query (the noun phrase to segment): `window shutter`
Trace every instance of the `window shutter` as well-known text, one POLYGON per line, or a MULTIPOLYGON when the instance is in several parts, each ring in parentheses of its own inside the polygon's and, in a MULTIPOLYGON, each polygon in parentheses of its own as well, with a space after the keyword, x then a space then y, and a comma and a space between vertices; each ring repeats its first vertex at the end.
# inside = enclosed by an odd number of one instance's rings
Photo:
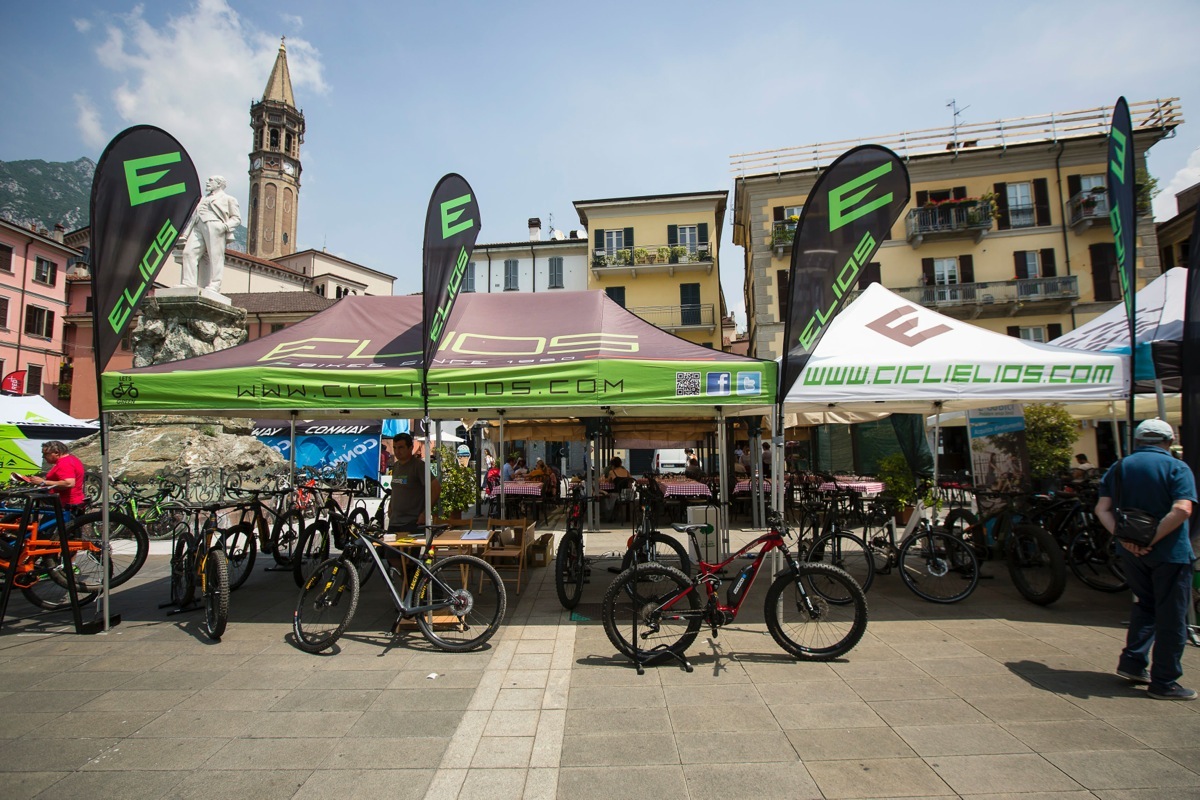
POLYGON ((1003 182, 994 184, 993 190, 995 195, 995 202, 998 210, 997 229, 1004 230, 1012 228, 1008 209, 1007 192, 1007 184, 1003 182))
POLYGON ((667 235, 668 237, 667 242, 668 246, 675 246, 678 242, 678 225, 668 225, 667 235))
POLYGON ((1033 190, 1035 210, 1035 222, 1037 226, 1047 226, 1051 224, 1051 218, 1048 185, 1047 179, 1043 178, 1038 178, 1033 181, 1033 190))
POLYGON ((55 315, 53 311, 48 310, 46 311, 44 335, 49 338, 53 338, 54 326, 54 319, 55 315))
POLYGON ((1060 323, 1051 323, 1047 325, 1047 340, 1052 341, 1062 336, 1063 335, 1062 326, 1060 323))
POLYGON ((788 316, 790 301, 790 270, 777 270, 776 274, 778 321, 786 323, 788 316))
POLYGON ((922 258, 922 276, 924 281, 924 285, 931 286, 935 284, 934 265, 934 258, 922 258))
POLYGON ((975 279, 973 265, 973 256, 968 254, 958 256, 959 276, 960 283, 974 283, 975 279))
POLYGON ((57 267, 56 263, 51 263, 49 271, 49 278, 48 282, 50 286, 56 286, 57 272, 57 267))
POLYGON ((28 306, 26 309, 26 315, 24 327, 27 333, 34 333, 35 331, 34 327, 35 311, 36 309, 32 306, 28 306))
POLYGON ((1115 244, 1111 242, 1103 242, 1090 245, 1089 250, 1092 274, 1094 300, 1110 302, 1120 299, 1119 277, 1117 271, 1115 244))
POLYGON ((594 250, 603 250, 605 246, 604 233, 604 229, 596 229, 594 232, 594 250))
POLYGON ((773 209, 773 222, 780 222, 784 221, 784 206, 774 206, 773 209))
POLYGON ((924 207, 928 201, 928 191, 918 191, 916 194, 915 207, 920 208, 924 207))
POLYGON ((858 281, 857 288, 864 289, 872 283, 881 283, 881 264, 878 262, 869 262, 864 268, 858 281))
POLYGON ((708 223, 698 223, 697 228, 697 234, 698 244, 708 244, 708 223))
POLYGON ((1040 251, 1040 264, 1042 277, 1054 277, 1057 275, 1056 266, 1055 252, 1053 248, 1045 248, 1040 251))
POLYGON ((1077 174, 1067 175, 1068 197, 1073 197, 1081 192, 1081 175, 1077 174))
POLYGON ((634 230, 631 226, 623 229, 623 249, 632 249, 634 246, 634 230))
POLYGON ((960 186, 952 188, 952 195, 953 199, 959 200, 964 199, 968 196, 967 194, 967 190, 965 186, 960 186))
POLYGON ((1007 326, 1007 335, 1016 338, 1020 338, 1020 326, 1007 326))
POLYGON ((1016 279, 1023 279, 1027 277, 1027 258, 1026 251, 1014 251, 1014 275, 1016 279))

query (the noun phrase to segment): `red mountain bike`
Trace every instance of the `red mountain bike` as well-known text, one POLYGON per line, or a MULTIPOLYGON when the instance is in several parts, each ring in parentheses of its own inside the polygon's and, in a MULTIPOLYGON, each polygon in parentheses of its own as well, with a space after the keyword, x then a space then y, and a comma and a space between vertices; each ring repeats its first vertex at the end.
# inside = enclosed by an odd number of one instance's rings
MULTIPOLYGON (((833 565, 803 562, 786 548, 785 537, 789 534, 780 513, 770 513, 770 530, 718 564, 699 561, 699 574, 693 579, 673 567, 654 562, 637 564, 621 573, 607 589, 602 608, 602 624, 611 643, 624 655, 634 660, 640 674, 644 664, 666 657, 676 658, 690 671, 683 654, 696 637, 702 624, 707 623, 716 637, 719 628, 735 620, 769 552, 779 550, 786 561, 767 592, 764 611, 767 628, 780 647, 800 660, 828 661, 847 653, 858 643, 866 630, 868 611, 864 592, 849 574, 833 565), (719 601, 718 590, 722 582, 718 572, 755 547, 760 547, 755 560, 738 571, 727 591, 725 604, 719 601)), ((710 526, 674 524, 674 530, 688 534, 700 553, 696 533, 710 526)))

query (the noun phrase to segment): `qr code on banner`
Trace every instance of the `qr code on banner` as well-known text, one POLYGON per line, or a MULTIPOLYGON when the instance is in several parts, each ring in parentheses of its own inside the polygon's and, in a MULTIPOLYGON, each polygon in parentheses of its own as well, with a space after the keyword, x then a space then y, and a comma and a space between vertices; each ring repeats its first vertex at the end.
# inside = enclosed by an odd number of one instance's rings
POLYGON ((701 392, 700 380, 702 375, 698 372, 678 372, 676 382, 676 396, 699 396, 701 392))

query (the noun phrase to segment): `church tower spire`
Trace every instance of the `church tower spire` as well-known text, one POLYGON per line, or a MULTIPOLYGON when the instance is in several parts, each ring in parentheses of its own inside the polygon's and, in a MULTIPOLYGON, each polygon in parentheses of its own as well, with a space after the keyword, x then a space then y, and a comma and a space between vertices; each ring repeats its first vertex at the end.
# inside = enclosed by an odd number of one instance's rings
POLYGON ((286 56, 286 41, 283 37, 261 101, 252 103, 250 113, 253 138, 250 156, 250 188, 247 245, 249 254, 268 259, 294 253, 296 249, 296 232, 301 169, 300 150, 305 130, 304 115, 296 106, 286 56))

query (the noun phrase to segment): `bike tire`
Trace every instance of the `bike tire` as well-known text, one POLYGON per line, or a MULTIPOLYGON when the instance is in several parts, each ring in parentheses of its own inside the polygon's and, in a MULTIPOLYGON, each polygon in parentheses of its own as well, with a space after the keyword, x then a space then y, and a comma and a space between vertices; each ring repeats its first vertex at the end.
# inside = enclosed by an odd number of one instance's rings
POLYGON ((975 514, 965 508, 955 508, 950 511, 940 527, 968 544, 979 561, 986 560, 989 556, 988 547, 981 528, 976 528, 979 524, 979 519, 975 514))
MULTIPOLYGON (((655 531, 649 534, 648 562, 660 563, 677 569, 686 575, 692 575, 692 567, 686 546, 673 537, 655 531)), ((635 534, 633 543, 626 551, 622 559, 621 570, 623 572, 638 563, 648 563, 637 560, 643 552, 643 536, 635 534)))
POLYGON ((1120 562, 1120 557, 1117 550, 1121 545, 1106 531, 1080 530, 1072 538, 1067 550, 1067 564, 1074 575, 1087 586, 1102 592, 1113 593, 1125 591, 1128 587, 1120 562))
POLYGON ((657 562, 646 562, 625 570, 609 585, 602 603, 602 623, 609 641, 624 656, 642 663, 649 663, 671 655, 682 658, 687 649, 695 640, 703 621, 698 613, 684 617, 668 612, 664 614, 656 610, 666 603, 686 603, 685 612, 697 612, 700 606, 698 593, 689 578, 681 571, 657 562), (632 641, 635 615, 640 641, 632 641), (651 642, 655 643, 648 648, 641 645, 651 642), (665 631, 663 622, 671 623, 665 631))
POLYGON ((282 566, 291 566, 298 543, 303 534, 307 524, 304 513, 298 508, 294 508, 277 517, 273 527, 271 537, 271 547, 272 555, 277 565, 282 566))
POLYGON ((170 602, 180 607, 190 604, 194 597, 195 589, 194 571, 191 566, 191 561, 189 553, 189 536, 184 536, 176 539, 173 548, 171 561, 170 588, 170 602))
POLYGON ((204 559, 203 572, 204 584, 202 588, 205 617, 205 633, 212 640, 219 642, 228 624, 230 586, 229 565, 225 552, 219 548, 212 548, 204 559))
POLYGON ((229 568, 229 583, 230 591, 236 590, 244 584, 252 572, 257 556, 257 546, 254 528, 250 523, 244 522, 220 531, 222 548, 226 554, 229 568))
POLYGON ((560 542, 555 561, 555 570, 556 590, 560 603, 564 609, 570 610, 575 608, 581 599, 586 568, 584 560, 582 537, 581 533, 569 530, 560 542))
MULTIPOLYGON (((33 585, 20 588, 26 600, 37 607, 49 611, 57 611, 70 608, 70 598, 68 590, 61 582, 53 580, 49 573, 58 567, 58 560, 48 556, 43 556, 36 561, 34 567, 38 579, 33 585)), ((85 592, 77 586, 77 596, 80 606, 91 604, 98 596, 98 592, 85 592)))
POLYGON ((292 571, 297 587, 303 586, 307 577, 316 566, 330 557, 331 548, 330 523, 329 519, 319 519, 306 527, 300 537, 292 558, 292 571))
MULTIPOLYGON (((804 560, 811 563, 822 563, 829 564, 845 571, 858 583, 863 592, 869 591, 876 573, 874 550, 862 539, 845 531, 834 531, 818 538, 813 544, 804 560)), ((849 596, 830 596, 838 594, 836 582, 829 585, 829 594, 823 592, 818 580, 814 587, 832 602, 849 602, 849 596)))
MULTIPOLYGON (((109 517, 110 527, 109 550, 110 588, 116 588, 130 579, 144 566, 148 555, 149 539, 144 527, 135 519, 125 514, 110 512, 109 517)), ((99 592, 103 586, 101 561, 102 557, 102 512, 89 512, 74 518, 67 526, 68 540, 78 540, 85 543, 85 548, 72 554, 72 559, 76 574, 77 586, 88 592, 99 592)), ((61 570, 52 572, 51 576, 65 586, 65 574, 61 570)))
POLYGON ((914 594, 930 602, 945 604, 958 602, 970 596, 978 585, 979 576, 978 561, 972 548, 955 535, 940 529, 922 531, 908 538, 900 548, 898 556, 898 566, 903 582, 914 594))
POLYGON ((808 661, 827 661, 840 657, 855 647, 867 630, 868 608, 865 594, 849 574, 828 564, 801 562, 795 571, 787 570, 776 579, 767 592, 764 612, 767 628, 778 645, 795 658, 808 661), (850 599, 844 604, 831 604, 811 587, 815 580, 825 584, 840 583, 839 594, 850 599))
POLYGON ((422 575, 416 587, 417 604, 424 605, 449 599, 454 602, 445 608, 416 615, 417 625, 427 640, 440 649, 451 652, 463 652, 476 649, 488 641, 498 630, 506 611, 506 592, 499 574, 492 565, 477 557, 468 555, 456 555, 439 560, 422 575))
POLYGON ((336 558, 321 563, 309 577, 300 592, 293 619, 293 633, 296 646, 303 651, 316 654, 332 647, 344 632, 355 614, 358 602, 360 587, 357 572, 352 563, 336 558))
POLYGON ((1015 525, 1009 534, 1006 549, 1006 560, 1011 578, 1019 593, 1027 600, 1038 605, 1048 605, 1059 599, 1065 590, 1067 568, 1062 550, 1049 532, 1036 525, 1025 523, 1015 525))

